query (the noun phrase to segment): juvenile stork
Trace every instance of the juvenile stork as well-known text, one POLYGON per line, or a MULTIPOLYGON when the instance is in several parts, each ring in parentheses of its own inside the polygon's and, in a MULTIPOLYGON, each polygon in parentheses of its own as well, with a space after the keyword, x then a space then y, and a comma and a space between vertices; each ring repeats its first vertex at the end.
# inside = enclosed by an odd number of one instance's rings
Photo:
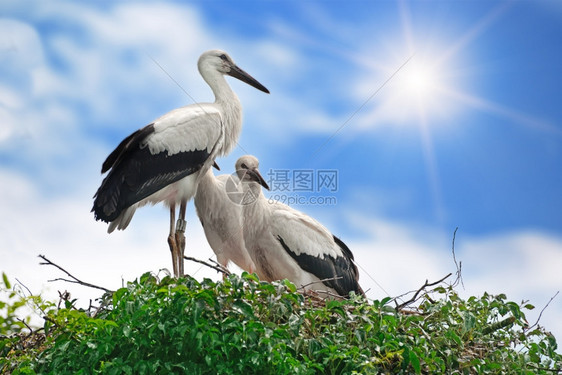
POLYGON ((163 202, 170 208, 170 229, 168 241, 172 255, 174 276, 183 276, 183 255, 185 247, 185 216, 187 203, 195 194, 200 174, 206 172, 213 164, 216 157, 228 154, 236 144, 242 127, 242 111, 240 101, 225 80, 224 75, 230 75, 264 92, 269 93, 267 89, 247 73, 238 67, 225 51, 211 50, 202 54, 198 61, 198 67, 200 74, 213 91, 215 98, 215 103, 196 103, 172 110, 125 138, 107 158, 102 166, 102 173, 109 172, 94 196, 93 212, 96 219, 109 223, 108 233, 116 229, 123 230, 128 226, 137 208, 149 203, 154 204, 163 202), (177 225, 175 221, 175 207, 180 204, 177 225))
POLYGON ((219 263, 226 268, 230 260, 248 273, 254 273, 256 269, 254 263, 246 249, 243 236, 242 206, 243 202, 243 193, 238 176, 229 175, 220 175, 215 177, 210 167, 205 174, 201 176, 194 199, 197 214, 203 227, 207 240, 217 257, 219 263))
POLYGON ((268 186, 258 170, 259 162, 254 156, 247 155, 238 159, 236 166, 237 175, 241 180, 246 202, 243 206, 244 234, 245 245, 256 266, 256 272, 261 279, 268 281, 287 279, 297 286, 330 294, 345 297, 352 291, 357 294, 365 295, 358 282, 358 272, 353 255, 347 246, 320 223, 305 214, 279 202, 267 200, 262 193, 262 186, 269 190, 268 186))

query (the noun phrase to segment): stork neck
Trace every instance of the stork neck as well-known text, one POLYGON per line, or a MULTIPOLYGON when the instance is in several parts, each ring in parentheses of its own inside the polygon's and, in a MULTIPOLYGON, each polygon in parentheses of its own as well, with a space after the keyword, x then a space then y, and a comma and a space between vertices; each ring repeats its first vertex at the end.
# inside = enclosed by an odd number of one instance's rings
POLYGON ((214 183, 215 177, 212 171, 212 167, 211 167, 207 169, 207 170, 200 178, 200 180, 198 184, 198 188, 206 189, 206 188, 214 183))
POLYGON ((244 205, 244 209, 260 215, 257 216, 261 218, 263 209, 262 205, 267 202, 264 195, 263 196, 262 187, 258 183, 254 182, 245 182, 247 183, 242 183, 242 187, 247 204, 244 205))
POLYGON ((237 96, 230 87, 223 76, 220 76, 217 81, 217 85, 211 85, 215 98, 215 103, 223 108, 223 119, 225 140, 222 152, 222 155, 228 154, 236 144, 241 132, 242 126, 242 109, 241 104, 237 96))
POLYGON ((263 191, 262 187, 259 183, 255 182, 251 182, 247 184, 248 186, 248 188, 256 198, 258 200, 264 199, 263 191))
POLYGON ((210 87, 215 97, 215 103, 223 103, 227 102, 238 101, 238 99, 223 75, 217 72, 202 71, 201 74, 203 78, 210 87))
POLYGON ((267 208, 268 202, 264 195, 263 195, 261 186, 258 183, 252 182, 242 184, 245 199, 251 199, 255 196, 255 201, 242 205, 244 219, 246 223, 244 226, 244 233, 252 238, 265 230, 266 226, 268 225, 270 212, 267 208))

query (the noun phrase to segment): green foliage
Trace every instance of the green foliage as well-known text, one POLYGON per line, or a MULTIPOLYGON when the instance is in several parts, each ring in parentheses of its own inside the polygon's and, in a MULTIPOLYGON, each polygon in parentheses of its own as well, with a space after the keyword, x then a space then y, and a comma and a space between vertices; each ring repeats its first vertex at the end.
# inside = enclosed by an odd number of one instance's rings
POLYGON ((17 287, 13 287, 6 274, 2 272, 2 281, 0 284, 0 374, 9 373, 9 369, 20 368, 14 372, 20 374, 35 373, 27 366, 31 366, 38 354, 42 349, 41 345, 45 336, 29 329, 30 316, 22 314, 22 310, 29 309, 45 314, 54 309, 54 303, 47 301, 43 301, 40 296, 25 296, 23 292, 17 287), (27 317, 21 319, 21 315, 27 317))
POLYGON ((70 302, 64 308, 48 310, 44 328, 44 340, 28 354, 12 350, 15 344, 9 337, 0 338, 2 347, 10 349, 0 359, 0 372, 19 374, 154 374, 158 373, 199 374, 432 374, 440 373, 477 374, 550 374, 560 372, 562 362, 554 337, 540 328, 529 329, 523 311, 533 309, 531 304, 522 305, 507 301, 505 295, 460 298, 452 287, 438 287, 414 309, 397 311, 389 298, 367 304, 362 298, 323 301, 314 295, 298 293, 294 285, 286 281, 275 283, 259 282, 254 275, 230 276, 220 283, 206 279, 200 282, 188 276, 179 280, 167 277, 160 281, 150 274, 144 274, 141 278, 102 298, 102 308, 91 311, 76 310, 70 302))
POLYGON ((2 272, 2 282, 0 285, 0 292, 2 292, 2 300, 0 300, 0 334, 4 335, 17 332, 26 326, 23 322, 17 319, 16 312, 26 305, 26 301, 23 299, 19 299, 15 290, 13 290, 10 282, 6 274, 2 272))

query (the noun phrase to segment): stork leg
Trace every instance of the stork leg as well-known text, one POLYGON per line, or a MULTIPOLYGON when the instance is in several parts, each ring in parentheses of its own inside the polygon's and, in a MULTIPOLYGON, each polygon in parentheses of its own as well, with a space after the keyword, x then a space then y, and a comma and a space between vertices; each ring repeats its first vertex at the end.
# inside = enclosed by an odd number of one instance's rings
POLYGON ((186 222, 185 218, 186 214, 186 209, 187 201, 182 201, 180 205, 179 216, 176 224, 175 239, 177 245, 178 255, 178 271, 180 277, 184 275, 184 262, 185 240, 185 236, 186 222))
POLYGON ((170 232, 168 238, 168 242, 170 249, 172 258, 173 268, 174 277, 178 277, 178 261, 177 263, 178 248, 175 235, 176 231, 175 226, 175 205, 171 204, 170 207, 170 232))

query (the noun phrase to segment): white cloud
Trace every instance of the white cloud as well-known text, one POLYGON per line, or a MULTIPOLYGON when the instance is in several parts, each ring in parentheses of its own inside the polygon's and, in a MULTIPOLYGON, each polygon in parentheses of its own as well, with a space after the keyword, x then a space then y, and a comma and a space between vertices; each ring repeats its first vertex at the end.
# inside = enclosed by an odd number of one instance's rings
MULTIPOLYGON (((167 98, 175 98, 176 102, 189 101, 150 58, 157 60, 178 82, 187 87, 188 92, 197 97, 198 92, 191 87, 203 87, 196 69, 196 62, 199 54, 209 43, 209 38, 205 38, 197 13, 192 8, 162 4, 126 4, 116 6, 108 13, 95 10, 82 11, 80 27, 85 36, 76 38, 69 34, 53 37, 52 46, 59 56, 71 67, 70 72, 63 73, 67 82, 66 95, 74 100, 79 99, 92 108, 92 113, 101 120, 109 120, 117 114, 123 114, 125 118, 115 120, 127 127, 126 120, 136 113, 136 108, 150 107, 159 91, 167 98)), ((154 118, 144 119, 146 123, 154 118)), ((116 124, 105 124, 111 126, 116 124)))
MULTIPOLYGON (((537 308, 531 312, 526 314, 530 324, 535 323, 541 310, 555 293, 561 289, 562 283, 562 238, 534 230, 522 230, 522 231, 471 238, 464 240, 460 236, 459 247, 459 256, 463 262, 463 271, 466 291, 460 295, 480 295, 485 292, 492 294, 505 293, 509 300, 517 302, 528 300, 537 308)), ((562 324, 559 318, 562 314, 562 299, 559 295, 543 313, 540 324, 550 330, 557 337, 558 341, 562 340, 562 324)))
POLYGON ((511 290, 521 298, 525 298, 526 294, 540 295, 544 298, 555 293, 554 286, 562 286, 562 239, 537 231, 522 231, 506 234, 501 234, 489 237, 468 239, 466 245, 461 242, 465 268, 469 268, 475 276, 474 289, 491 291, 498 294, 504 288, 511 290))
POLYGON ((2 79, 0 83, 0 121, 2 125, 0 131, 0 145, 15 136, 25 135, 28 131, 29 125, 19 120, 19 115, 30 102, 24 98, 25 93, 30 91, 31 81, 31 72, 43 63, 43 52, 39 36, 34 28, 20 21, 8 19, 0 19, 0 75, 2 79), (16 82, 19 86, 18 90, 14 87, 16 82))
POLYGON ((17 109, 23 106, 21 98, 15 91, 7 87, 0 87, 0 106, 17 109))
POLYGON ((445 239, 429 230, 392 222, 381 218, 366 217, 348 212, 347 219, 359 230, 368 233, 367 238, 361 241, 354 241, 348 244, 354 253, 357 262, 361 268, 361 283, 365 289, 369 289, 368 297, 376 299, 380 299, 388 295, 395 296, 419 288, 426 279, 437 280, 449 273, 454 266, 445 239))
MULTIPOLYGON (((90 212, 91 202, 89 198, 66 197, 55 199, 47 198, 30 181, 14 173, 0 170, 0 206, 4 208, 0 214, 0 236, 2 243, 0 250, 0 271, 5 272, 11 279, 17 278, 36 293, 44 289, 47 280, 65 276, 54 268, 39 266, 38 254, 43 254, 82 280, 112 289, 120 287, 122 278, 127 281, 132 280, 147 271, 157 272, 163 268, 171 269, 171 259, 167 242, 167 210, 160 206, 141 209, 135 216, 127 231, 106 234, 107 225, 94 221, 90 212)), ((207 259, 214 254, 207 244, 198 220, 190 210, 188 221, 186 254, 201 259, 207 259)), ((60 282, 46 285, 46 297, 57 298, 55 291, 67 289, 84 303, 99 295, 98 291, 60 282)), ((196 264, 186 262, 187 273, 201 277, 219 278, 214 271, 202 269, 196 264)))
POLYGON ((301 58, 293 48, 266 40, 261 42, 257 45, 257 54, 267 61, 268 68, 285 77, 293 73, 294 70, 298 68, 301 62, 301 58))
MULTIPOLYGON (((455 248, 457 260, 462 262, 462 273, 465 290, 459 285, 458 290, 461 296, 481 295, 485 292, 492 294, 506 293, 508 299, 517 302, 528 300, 538 308, 526 314, 531 325, 537 320, 541 309, 562 285, 562 238, 538 231, 519 231, 511 233, 467 237, 459 230, 456 237, 455 248)), ((371 235, 367 239, 360 241, 348 241, 348 245, 354 253, 360 268, 360 282, 370 298, 380 299, 386 296, 386 292, 392 296, 415 290, 422 286, 425 280, 436 281, 450 272, 454 274, 456 270, 451 251, 452 234, 442 234, 431 228, 424 228, 414 224, 407 224, 389 221, 383 218, 366 217, 355 214, 348 214, 349 220, 371 235)), ((562 324, 558 318, 562 313, 562 298, 556 298, 542 315, 541 324, 553 332, 558 339, 562 341, 562 324)))
POLYGON ((11 72, 16 71, 28 71, 43 62, 44 56, 39 36, 35 29, 26 23, 11 19, 4 18, 0 20, 0 53, 0 61, 2 64, 2 70, 11 72))
POLYGON ((194 8, 183 5, 161 4, 120 4, 103 11, 93 6, 83 5, 52 3, 30 8, 29 16, 33 20, 63 25, 73 32, 61 32, 54 28, 43 28, 46 32, 40 35, 33 24, 10 19, 0 21, 0 48, 2 52, 3 68, 11 79, 7 84, 18 88, 17 94, 24 98, 26 108, 56 101, 69 105, 81 105, 80 110, 89 116, 90 121, 99 121, 99 127, 120 125, 128 128, 132 126, 127 121, 139 114, 139 127, 163 112, 161 106, 166 99, 172 103, 168 109, 190 101, 160 69, 150 58, 155 59, 196 98, 209 94, 196 69, 197 58, 203 50, 214 47, 213 36, 205 30, 200 15, 194 8), (49 58, 45 60, 43 51, 47 51, 49 58), (122 115, 123 119, 116 119, 115 114, 122 115))
POLYGON ((4 141, 12 137, 14 131, 16 127, 14 126, 16 122, 11 113, 3 108, 0 108, 0 122, 4 125, 0 129, 0 145, 4 141))

